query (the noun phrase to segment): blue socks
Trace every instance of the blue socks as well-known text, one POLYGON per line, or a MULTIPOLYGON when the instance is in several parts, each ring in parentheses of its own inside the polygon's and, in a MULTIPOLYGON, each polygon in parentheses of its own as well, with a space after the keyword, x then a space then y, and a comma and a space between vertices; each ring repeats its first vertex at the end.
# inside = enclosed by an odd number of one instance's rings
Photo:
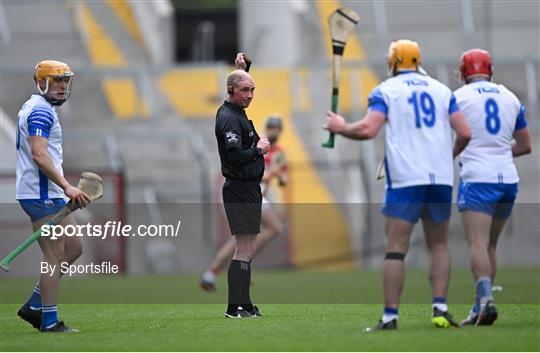
POLYGON ((58 310, 56 304, 50 305, 42 305, 42 301, 40 288, 38 283, 34 288, 30 297, 26 303, 30 306, 30 309, 35 311, 42 310, 42 328, 50 328, 54 326, 58 321, 58 310))
POLYGON ((489 301, 493 300, 491 279, 488 277, 482 277, 477 280, 476 286, 476 291, 475 302, 470 312, 475 316, 479 314, 481 307, 489 301))
POLYGON ((443 312, 447 312, 448 311, 447 298, 445 297, 433 297, 432 308, 436 308, 441 311, 443 312))
MULTIPOLYGON (((476 298, 475 302, 476 310, 477 314, 481 308, 489 301, 493 300, 491 279, 488 277, 480 277, 476 284, 476 298)), ((474 313, 475 308, 473 308, 474 313)))
POLYGON ((39 284, 37 284, 33 290, 31 295, 27 302, 30 307, 31 310, 37 311, 42 309, 42 305, 41 294, 39 284))
POLYGON ((58 312, 57 305, 43 305, 42 310, 42 322, 41 327, 47 329, 53 327, 58 321, 58 312))
POLYGON ((396 308, 384 307, 384 311, 382 320, 383 324, 385 324, 395 319, 397 320, 398 318, 398 308, 396 308))

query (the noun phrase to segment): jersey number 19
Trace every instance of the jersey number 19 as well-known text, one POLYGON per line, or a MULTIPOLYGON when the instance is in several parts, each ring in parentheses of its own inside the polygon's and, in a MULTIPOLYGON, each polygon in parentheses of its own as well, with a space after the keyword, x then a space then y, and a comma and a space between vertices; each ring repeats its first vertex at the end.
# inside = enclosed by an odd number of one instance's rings
POLYGON ((421 128, 422 124, 428 127, 433 127, 435 123, 436 113, 434 102, 432 98, 429 93, 425 92, 414 92, 410 98, 408 99, 408 103, 412 104, 414 109, 415 117, 415 124, 416 128, 421 128), (423 116, 420 115, 420 111, 422 112, 423 116))

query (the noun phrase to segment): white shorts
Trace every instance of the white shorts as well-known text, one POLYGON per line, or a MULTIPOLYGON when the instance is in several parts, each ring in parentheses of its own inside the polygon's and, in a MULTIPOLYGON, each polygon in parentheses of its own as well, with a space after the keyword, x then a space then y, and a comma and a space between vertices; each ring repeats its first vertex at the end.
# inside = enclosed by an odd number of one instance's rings
POLYGON ((272 204, 269 202, 267 198, 263 196, 262 199, 262 209, 263 211, 269 209, 273 208, 272 207, 272 204))

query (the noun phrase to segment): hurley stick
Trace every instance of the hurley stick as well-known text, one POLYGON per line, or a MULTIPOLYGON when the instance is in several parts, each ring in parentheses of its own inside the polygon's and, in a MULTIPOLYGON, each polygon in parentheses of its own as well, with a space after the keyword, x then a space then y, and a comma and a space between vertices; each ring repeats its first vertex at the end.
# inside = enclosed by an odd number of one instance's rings
MULTIPOLYGON (((88 195, 91 201, 95 201, 103 196, 103 185, 101 177, 95 173, 87 172, 83 172, 80 179, 77 187, 88 195)), ((42 228, 37 230, 0 262, 0 266, 5 272, 9 271, 11 262, 41 236, 42 228)), ((77 203, 70 200, 67 205, 55 214, 52 219, 45 223, 47 225, 54 225, 79 208, 77 203)))
MULTIPOLYGON (((332 112, 337 113, 338 107, 340 72, 340 68, 341 60, 349 34, 354 30, 359 18, 357 13, 350 9, 344 8, 340 8, 331 14, 328 19, 332 41, 333 60, 332 71, 332 99, 331 108, 332 112)), ((330 148, 334 148, 334 133, 330 132, 329 139, 321 145, 323 147, 330 148)))

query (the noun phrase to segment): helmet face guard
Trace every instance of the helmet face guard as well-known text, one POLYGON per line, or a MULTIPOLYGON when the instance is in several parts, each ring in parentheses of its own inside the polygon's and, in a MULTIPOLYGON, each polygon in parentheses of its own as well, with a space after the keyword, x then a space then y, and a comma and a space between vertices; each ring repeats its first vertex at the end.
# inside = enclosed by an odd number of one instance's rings
POLYGON ((71 87, 74 74, 71 70, 68 65, 62 62, 50 60, 39 62, 36 66, 34 74, 34 78, 38 91, 51 105, 58 106, 62 105, 69 97, 71 93, 71 87))
POLYGON ((462 81, 468 84, 472 80, 476 78, 480 78, 484 79, 491 80, 492 72, 492 65, 491 58, 489 54, 486 50, 478 49, 472 49, 463 53, 461 57, 461 61, 459 69, 461 76, 462 81))

